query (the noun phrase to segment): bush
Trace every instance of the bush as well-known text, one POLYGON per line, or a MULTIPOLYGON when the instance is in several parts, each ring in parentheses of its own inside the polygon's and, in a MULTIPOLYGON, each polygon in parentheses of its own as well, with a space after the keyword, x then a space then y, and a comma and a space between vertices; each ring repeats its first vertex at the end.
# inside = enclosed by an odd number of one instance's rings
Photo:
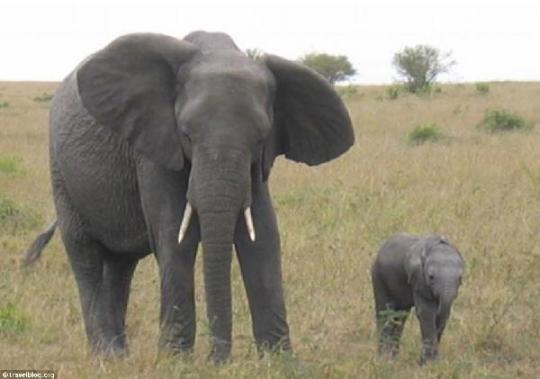
POLYGON ((408 135, 408 142, 414 145, 418 145, 422 144, 426 142, 436 142, 442 138, 442 133, 440 129, 436 123, 428 123, 416 126, 408 135))
POLYGON ((358 91, 358 87, 354 85, 349 85, 343 86, 339 85, 341 86, 336 86, 335 88, 338 94, 343 97, 346 97, 357 94, 358 91))
POLYGON ((487 111, 483 121, 477 126, 481 129, 487 132, 492 133, 511 131, 526 130, 533 127, 522 117, 517 114, 517 113, 502 109, 503 110, 491 110, 487 111))
POLYGON ((0 101, 0 109, 3 108, 7 108, 9 106, 9 102, 5 101, 0 101))
POLYGON ((475 87, 478 93, 482 94, 486 94, 488 93, 490 89, 489 84, 479 82, 475 84, 475 87))
POLYGON ((28 320, 21 310, 11 303, 8 303, 0 307, 0 335, 17 334, 21 334, 28 330, 30 325, 28 320))
POLYGON ((6 174, 11 176, 15 176, 22 173, 23 172, 20 166, 21 159, 20 157, 10 156, 3 156, 5 157, 0 156, 0 173, 6 174))
POLYGON ((46 92, 45 92, 40 95, 33 98, 34 101, 39 102, 46 102, 50 101, 53 97, 53 94, 50 94, 46 92))
POLYGON ((402 87, 398 85, 394 85, 387 87, 386 92, 388 99, 393 100, 394 100, 398 98, 402 90, 402 87))

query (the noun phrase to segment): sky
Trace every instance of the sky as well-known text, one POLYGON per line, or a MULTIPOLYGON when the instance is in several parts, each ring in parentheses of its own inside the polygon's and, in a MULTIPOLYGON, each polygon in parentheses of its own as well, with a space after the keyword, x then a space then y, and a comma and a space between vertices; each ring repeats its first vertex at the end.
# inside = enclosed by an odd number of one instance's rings
POLYGON ((362 84, 390 83, 398 79, 392 60, 394 54, 406 46, 426 44, 451 52, 457 64, 440 80, 454 82, 499 81, 508 80, 529 81, 540 80, 540 0, 252 0, 0 0, 0 80, 35 81, 58 81, 67 75, 81 60, 119 36, 130 32, 151 32, 167 34, 181 38, 193 30, 221 31, 230 35, 241 49, 254 48, 291 59, 313 52, 346 55, 359 73, 352 80, 362 84))

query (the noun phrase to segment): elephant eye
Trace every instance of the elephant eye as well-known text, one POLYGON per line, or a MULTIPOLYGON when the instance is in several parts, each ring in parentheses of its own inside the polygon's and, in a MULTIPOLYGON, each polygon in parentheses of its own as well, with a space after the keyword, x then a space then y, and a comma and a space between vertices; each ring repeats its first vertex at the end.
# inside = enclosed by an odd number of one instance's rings
POLYGON ((435 278, 435 277, 434 273, 429 273, 428 275, 428 279, 431 283, 435 278))

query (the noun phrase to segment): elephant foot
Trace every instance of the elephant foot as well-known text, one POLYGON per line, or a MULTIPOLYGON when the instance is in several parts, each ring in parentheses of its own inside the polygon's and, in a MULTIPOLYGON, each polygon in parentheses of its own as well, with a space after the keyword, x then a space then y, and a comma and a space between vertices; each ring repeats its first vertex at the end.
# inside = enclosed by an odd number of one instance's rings
POLYGON ((257 349, 260 357, 262 358, 267 355, 271 355, 287 357, 294 357, 294 353, 291 345, 290 340, 287 336, 276 341, 270 341, 266 340, 257 342, 257 349))
POLYGON ((391 360, 396 359, 399 353, 399 347, 397 346, 379 346, 378 350, 378 354, 379 358, 391 360))
POLYGON ((194 350, 193 348, 193 344, 189 345, 184 345, 176 343, 162 344, 160 343, 158 350, 157 360, 160 360, 174 357, 179 359, 188 361, 192 359, 194 350))
POLYGON ((316 376, 317 372, 313 371, 316 368, 308 366, 298 355, 294 353, 292 349, 287 350, 281 349, 275 349, 271 350, 266 350, 263 352, 259 351, 260 357, 262 359, 269 360, 276 367, 278 371, 282 372, 284 377, 312 377, 316 376))
POLYGON ((418 361, 418 365, 422 366, 433 361, 437 360, 438 356, 437 353, 433 353, 429 354, 425 354, 421 355, 418 361))
POLYGON ((194 332, 188 335, 183 337, 176 335, 172 335, 162 332, 160 338, 158 347, 159 351, 159 355, 167 356, 184 355, 188 356, 193 353, 195 338, 194 332))
POLYGON ((126 358, 129 354, 128 348, 126 343, 119 337, 108 341, 100 341, 96 343, 92 344, 91 348, 92 354, 102 359, 110 360, 121 359, 126 358))
POLYGON ((221 365, 226 363, 230 360, 231 350, 231 343, 224 341, 214 341, 212 345, 211 351, 208 357, 208 361, 216 365, 221 365))

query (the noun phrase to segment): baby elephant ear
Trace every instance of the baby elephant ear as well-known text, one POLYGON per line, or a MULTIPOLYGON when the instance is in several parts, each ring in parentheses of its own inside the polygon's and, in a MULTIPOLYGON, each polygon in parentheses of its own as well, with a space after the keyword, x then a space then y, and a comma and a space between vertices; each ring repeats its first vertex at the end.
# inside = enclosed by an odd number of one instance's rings
POLYGON ((177 133, 174 110, 176 75, 179 67, 190 59, 196 51, 195 47, 190 43, 167 36, 156 34, 130 34, 117 39, 93 55, 78 68, 77 75, 78 88, 83 105, 98 122, 118 134, 136 150, 155 162, 173 170, 180 170, 183 166, 183 153, 180 139, 177 133))
POLYGON ((333 159, 347 151, 354 144, 354 135, 351 120, 344 104, 330 83, 312 70, 304 66, 273 55, 266 55, 263 59, 267 66, 275 77, 277 86, 275 102, 275 119, 278 139, 274 150, 277 154, 284 153, 287 158, 310 165, 317 165, 333 159))
POLYGON ((407 274, 408 282, 409 284, 413 284, 413 281, 417 279, 423 277, 423 271, 427 253, 426 250, 427 248, 425 240, 420 240, 413 245, 410 249, 409 258, 405 264, 405 270, 407 274))

